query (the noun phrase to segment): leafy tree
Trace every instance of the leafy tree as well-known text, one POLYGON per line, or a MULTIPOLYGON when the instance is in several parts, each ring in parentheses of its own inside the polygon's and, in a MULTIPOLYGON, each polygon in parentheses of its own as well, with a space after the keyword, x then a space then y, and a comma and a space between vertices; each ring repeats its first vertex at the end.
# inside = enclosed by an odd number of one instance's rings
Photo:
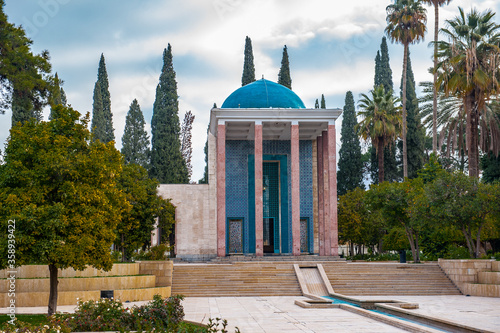
POLYGON ((180 132, 180 127, 178 113, 178 100, 176 76, 173 66, 173 60, 171 47, 169 43, 163 54, 163 66, 156 92, 156 96, 153 108, 152 127, 152 146, 150 175, 163 184, 189 183, 188 171, 184 160, 181 153, 180 132))
POLYGON ((391 227, 400 227, 404 228, 412 253, 414 263, 420 262, 420 247, 419 236, 424 228, 424 219, 420 219, 421 215, 416 215, 415 210, 419 205, 417 202, 418 198, 423 194, 423 182, 418 178, 413 180, 400 183, 392 183, 384 182, 376 185, 372 185, 369 192, 369 197, 370 207, 374 210, 380 210, 384 218, 391 227))
POLYGON ((321 108, 319 106, 319 102, 317 98, 315 101, 315 108, 317 109, 321 108))
POLYGON ((481 246, 481 233, 489 215, 496 214, 500 211, 500 207, 498 203, 500 200, 500 186, 497 184, 493 185, 480 182, 478 178, 474 177, 468 177, 462 173, 457 172, 453 173, 444 172, 433 182, 427 185, 425 189, 425 193, 428 198, 432 215, 437 221, 454 226, 461 230, 465 238, 471 257, 478 258, 481 246))
POLYGON ((422 2, 434 6, 435 14, 435 18, 434 45, 434 50, 433 59, 434 63, 433 70, 433 118, 432 126, 433 140, 433 152, 437 153, 437 97, 437 78, 438 50, 438 46, 439 18, 439 7, 445 4, 449 4, 451 0, 422 0, 422 2))
POLYGON ((347 91, 345 99, 345 102, 341 132, 341 147, 339 151, 338 174, 338 181, 337 185, 338 191, 338 196, 343 195, 352 190, 358 187, 364 189, 363 178, 363 166, 360 142, 355 130, 357 123, 354 101, 353 95, 351 91, 347 91))
MULTIPOLYGON (((117 237, 115 243, 118 244, 122 252, 122 261, 127 261, 130 257, 133 251, 141 248, 145 248, 151 245, 151 233, 155 227, 156 218, 166 214, 171 214, 171 210, 165 208, 171 205, 170 200, 163 200, 157 193, 158 182, 149 178, 146 169, 139 165, 134 163, 123 165, 123 170, 118 180, 118 185, 125 195, 130 206, 132 207, 130 211, 124 213, 121 220, 116 229, 117 237)), ((164 230, 169 230, 172 228, 168 227, 164 230)), ((173 216, 169 221, 173 221, 173 216)))
POLYGON ((110 93, 109 92, 109 85, 104 56, 105 55, 101 54, 98 71, 98 78, 94 88, 94 101, 92 123, 92 132, 94 135, 94 140, 99 140, 104 143, 107 143, 115 140, 112 118, 110 93))
POLYGON ((363 93, 360 105, 363 110, 357 113, 364 118, 356 127, 358 134, 365 140, 369 139, 375 148, 378 155, 379 167, 379 182, 384 182, 384 159, 383 150, 385 146, 393 144, 396 137, 399 136, 401 123, 400 116, 400 108, 394 105, 400 100, 392 95, 392 91, 386 92, 382 84, 371 91, 372 99, 363 93))
POLYGON ((486 104, 490 97, 499 93, 498 81, 500 76, 496 64, 500 58, 500 26, 493 21, 494 14, 491 10, 481 13, 474 9, 466 15, 463 9, 459 7, 460 15, 451 20, 447 20, 448 28, 440 31, 447 37, 449 41, 438 41, 438 55, 439 61, 437 69, 439 71, 437 85, 442 86, 446 95, 453 95, 462 99, 466 118, 466 138, 469 167, 469 177, 479 177, 479 127, 480 115, 484 112, 486 104))
MULTIPOLYGON (((71 268, 82 270, 89 265, 99 269, 109 270, 113 266, 109 249, 115 238, 114 229, 121 219, 122 213, 130 208, 116 183, 121 171, 121 154, 112 145, 90 140, 90 133, 87 128, 89 117, 80 118, 80 114, 75 110, 58 105, 53 110, 53 119, 49 122, 40 122, 30 121, 21 126, 17 125, 12 128, 5 154, 5 163, 0 166, 0 222, 5 231, 9 220, 15 221, 15 266, 33 263, 48 264, 50 273, 50 291, 48 309, 49 316, 56 312, 57 300, 58 269, 71 268)), ((1 249, 0 264, 1 268, 11 267, 12 262, 7 261, 7 237, 1 237, 1 249)))
POLYGON ((121 152, 123 155, 125 164, 134 163, 139 165, 146 169, 149 169, 150 163, 150 157, 149 138, 147 133, 145 130, 145 120, 138 101, 134 99, 130 106, 129 110, 126 117, 126 122, 122 139, 122 147, 121 152))
POLYGON ((190 180, 192 173, 192 166, 191 162, 192 154, 192 125, 194 121, 195 117, 191 111, 187 111, 184 118, 181 128, 180 138, 181 144, 181 153, 186 165, 188 172, 188 176, 190 180))
POLYGON ((326 104, 324 94, 322 94, 321 99, 321 104, 320 108, 325 109, 326 109, 326 104))
POLYGON ((286 44, 283 49, 283 53, 282 58, 280 70, 278 76, 278 83, 290 89, 292 89, 292 84, 291 86, 292 81, 290 73, 289 60, 286 44))
POLYGON ((244 64, 242 78, 242 86, 246 85, 255 81, 255 73, 254 60, 251 40, 247 35, 245 41, 244 60, 244 64))
POLYGON ((365 192, 362 188, 355 188, 354 190, 347 192, 339 197, 338 212, 339 234, 339 241, 342 243, 348 243, 350 246, 350 255, 354 255, 354 250, 353 248, 354 244, 366 244, 365 238, 369 224, 369 219, 370 214, 364 200, 365 192))
POLYGON ((418 176, 424 183, 425 184, 433 182, 435 179, 439 177, 441 173, 445 171, 440 164, 438 160, 437 154, 433 153, 431 153, 428 163, 426 163, 422 169, 418 171, 418 176))
MULTIPOLYGON (((416 94, 414 77, 411 64, 410 52, 408 50, 407 75, 406 74, 407 81, 406 85, 407 115, 407 141, 408 145, 407 149, 408 159, 408 178, 417 178, 417 171, 421 169, 424 163, 424 151, 425 131, 421 124, 419 112, 418 100, 416 94)), ((401 81, 401 86, 404 84, 401 81)))
POLYGON ((406 92, 408 52, 409 44, 413 44, 423 40, 426 29, 426 11, 418 0, 398 0, 393 4, 387 6, 387 22, 386 33, 392 42, 398 42, 404 45, 403 71, 402 110, 402 117, 403 165, 403 177, 408 177, 407 153, 407 149, 406 98, 407 92, 406 92))
POLYGON ((51 66, 49 62, 49 55, 48 51, 43 51, 39 54, 33 54, 30 48, 33 41, 26 36, 24 29, 21 26, 17 27, 9 22, 4 10, 4 0, 0 0, 0 108, 0 113, 5 113, 5 110, 12 108, 12 126, 20 122, 26 122, 33 118, 41 121, 41 112, 43 108, 48 102, 48 97, 53 80, 50 76, 51 66))

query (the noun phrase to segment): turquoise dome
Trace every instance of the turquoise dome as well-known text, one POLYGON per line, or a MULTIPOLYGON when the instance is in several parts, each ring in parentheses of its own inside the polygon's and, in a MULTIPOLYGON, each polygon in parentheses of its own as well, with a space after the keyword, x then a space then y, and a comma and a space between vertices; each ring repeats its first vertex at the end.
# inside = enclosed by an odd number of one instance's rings
POLYGON ((305 108, 304 104, 300 98, 291 90, 284 86, 268 80, 262 79, 246 85, 236 90, 228 97, 226 99, 220 108, 291 108, 298 109, 305 108))

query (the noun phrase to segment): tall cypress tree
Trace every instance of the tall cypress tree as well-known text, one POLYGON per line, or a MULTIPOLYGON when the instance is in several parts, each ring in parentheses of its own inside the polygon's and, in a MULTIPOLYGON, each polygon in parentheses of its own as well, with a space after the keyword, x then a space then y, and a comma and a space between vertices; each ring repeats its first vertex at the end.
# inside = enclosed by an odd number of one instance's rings
POLYGON ((324 96, 324 94, 322 94, 321 99, 321 103, 320 107, 323 109, 326 109, 326 104, 324 96))
POLYGON ((380 48, 380 63, 379 74, 380 80, 379 84, 383 84, 386 91, 389 91, 389 89, 393 92, 394 88, 392 77, 392 70, 390 66, 390 62, 387 42, 386 37, 383 37, 380 48))
POLYGON ((67 106, 67 101, 65 92, 62 86, 63 81, 59 79, 57 72, 56 71, 54 78, 54 82, 50 92, 49 99, 49 103, 51 107, 51 110, 49 116, 49 120, 52 120, 52 112, 55 106, 59 105, 66 106, 67 106))
POLYGON ((125 163, 134 163, 139 165, 148 170, 150 165, 150 157, 149 138, 147 133, 145 130, 145 120, 138 101, 134 99, 130 106, 129 110, 126 117, 126 122, 122 139, 122 146, 121 153, 123 154, 125 163))
POLYGON ((91 127, 91 132, 94 140, 98 140, 102 142, 106 142, 106 131, 104 114, 103 109, 103 104, 100 83, 101 82, 97 81, 94 86, 93 99, 93 107, 91 127))
POLYGON ((281 63, 281 67, 278 76, 278 83, 290 89, 292 89, 292 82, 290 74, 289 61, 289 59, 287 51, 287 46, 285 45, 283 49, 282 59, 281 63))
MULTIPOLYGON (((393 91, 392 70, 390 67, 388 49, 386 37, 383 37, 381 42, 380 49, 377 53, 375 60, 375 71, 374 82, 375 86, 383 84, 385 91, 393 91)), ((401 178, 397 160, 396 142, 384 148, 384 179, 391 182, 400 180, 401 178)), ((371 158, 370 165, 370 174, 373 182, 378 184, 378 162, 376 152, 374 147, 370 147, 370 154, 371 158)))
POLYGON ((251 40, 247 35, 245 41, 244 59, 244 63, 242 79, 242 86, 251 83, 255 81, 255 73, 254 60, 251 40))
POLYGON ((315 102, 315 108, 318 109, 320 108, 320 105, 318 99, 316 99, 315 102))
POLYGON ((348 91, 346 94, 341 131, 341 147, 339 151, 338 174, 337 190, 339 196, 344 194, 351 190, 359 187, 364 189, 363 178, 363 165, 360 141, 355 129, 357 122, 354 101, 352 92, 348 91))
MULTIPOLYGON (((200 184, 208 184, 208 160, 208 136, 210 127, 210 123, 207 128, 207 138, 206 143, 204 148, 204 152, 205 158, 204 156, 205 166, 204 173, 203 178, 202 178, 197 182, 200 184)), ((217 108, 216 102, 215 104, 214 102, 213 108, 217 108)))
POLYGON ((150 174, 162 184, 189 183, 188 171, 180 149, 180 125, 178 113, 178 100, 176 76, 173 66, 173 60, 171 46, 169 43, 168 48, 164 50, 163 57, 163 66, 156 92, 156 96, 153 108, 152 127, 152 142, 151 165, 150 174))
MULTIPOLYGON (((410 53, 408 50, 407 71, 406 103, 407 115, 407 148, 408 170, 408 178, 412 179, 418 177, 417 171, 423 167, 424 163, 424 158, 425 130, 422 126, 419 114, 418 100, 416 94, 414 76, 412 69, 410 57, 410 53)), ((403 82, 401 77, 401 88, 403 82)))
POLYGON ((101 53, 98 70, 98 78, 94 90, 94 106, 92 124, 92 131, 95 140, 99 140, 104 143, 107 143, 115 139, 112 119, 111 106, 111 102, 109 90, 109 84, 104 55, 101 53), (99 90, 100 97, 96 95, 97 86, 99 90), (96 109, 96 105, 100 105, 100 109, 96 109))

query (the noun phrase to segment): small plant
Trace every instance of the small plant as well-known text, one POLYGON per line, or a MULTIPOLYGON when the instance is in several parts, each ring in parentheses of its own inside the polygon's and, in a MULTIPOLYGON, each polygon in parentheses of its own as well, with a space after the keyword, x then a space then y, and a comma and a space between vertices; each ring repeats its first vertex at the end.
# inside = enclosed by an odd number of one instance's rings
POLYGON ((167 260, 167 258, 166 254, 170 249, 170 247, 165 244, 160 244, 150 248, 149 250, 145 251, 141 250, 135 255, 134 260, 167 260))
POLYGON ((7 323, 3 323, 0 327, 0 332, 5 333, 29 333, 33 332, 46 333, 67 333, 71 332, 70 328, 64 324, 56 324, 52 322, 47 323, 39 325, 27 323, 20 320, 15 320, 13 324, 7 323))

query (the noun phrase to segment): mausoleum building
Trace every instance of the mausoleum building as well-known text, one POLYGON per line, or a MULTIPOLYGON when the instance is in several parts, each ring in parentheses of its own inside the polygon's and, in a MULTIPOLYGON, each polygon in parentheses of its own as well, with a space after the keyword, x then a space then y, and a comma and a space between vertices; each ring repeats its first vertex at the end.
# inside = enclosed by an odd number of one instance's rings
POLYGON ((176 207, 175 250, 177 257, 192 260, 203 260, 231 255, 293 255, 316 254, 320 256, 338 256, 338 250, 335 122, 341 113, 341 109, 309 109, 293 91, 279 84, 263 79, 236 89, 224 102, 220 108, 213 108, 210 112, 210 123, 208 135, 208 152, 209 184, 199 185, 160 185, 160 194, 166 198, 171 198, 176 207))

